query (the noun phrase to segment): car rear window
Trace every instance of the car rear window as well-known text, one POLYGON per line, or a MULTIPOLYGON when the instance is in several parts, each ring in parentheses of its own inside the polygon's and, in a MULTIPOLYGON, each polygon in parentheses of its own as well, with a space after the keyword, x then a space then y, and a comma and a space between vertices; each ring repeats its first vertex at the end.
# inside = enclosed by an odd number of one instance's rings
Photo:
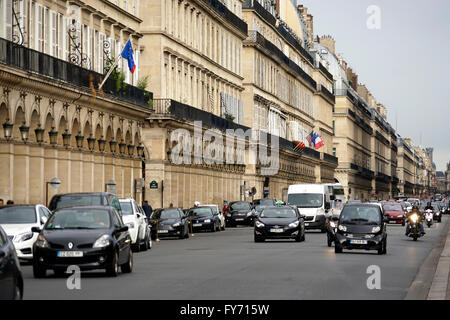
POLYGON ((59 196, 55 196, 52 200, 49 209, 54 210, 60 208, 78 206, 93 206, 104 205, 103 201, 103 197, 100 195, 63 195, 59 196))
POLYGON ((32 224, 37 222, 36 212, 34 207, 5 207, 0 210, 0 224, 32 224))

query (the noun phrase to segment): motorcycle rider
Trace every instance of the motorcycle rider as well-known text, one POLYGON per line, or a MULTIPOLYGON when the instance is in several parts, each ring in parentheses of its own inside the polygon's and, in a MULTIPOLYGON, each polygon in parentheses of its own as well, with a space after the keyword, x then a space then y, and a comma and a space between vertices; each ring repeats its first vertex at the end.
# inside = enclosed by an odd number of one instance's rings
MULTIPOLYGON (((419 212, 419 208, 417 206, 413 206, 413 208, 410 213, 407 214, 406 218, 409 222, 409 217, 414 214, 417 214, 418 218, 419 228, 422 235, 424 235, 426 234, 424 230, 423 221, 423 215, 419 212)), ((405 235, 408 236, 410 231, 410 223, 408 223, 406 228, 406 232, 405 235)))
POLYGON ((434 209, 431 203, 432 202, 427 202, 427 205, 424 210, 426 212, 428 210, 432 210, 434 213, 434 209))

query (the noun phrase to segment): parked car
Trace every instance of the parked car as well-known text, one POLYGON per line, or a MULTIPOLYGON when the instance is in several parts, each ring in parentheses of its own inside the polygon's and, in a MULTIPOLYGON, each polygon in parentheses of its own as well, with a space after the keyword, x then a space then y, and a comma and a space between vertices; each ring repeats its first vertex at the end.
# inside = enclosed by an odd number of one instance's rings
POLYGON ((165 209, 156 209, 152 214, 150 218, 151 230, 152 238, 154 241, 157 237, 177 237, 181 239, 189 238, 189 225, 188 220, 184 213, 182 209, 178 208, 169 208, 165 209))
POLYGON ((223 232, 224 231, 226 227, 225 218, 219 206, 217 205, 200 205, 200 207, 210 207, 213 211, 213 213, 217 214, 220 220, 220 228, 223 232))
POLYGON ((402 224, 402 226, 405 226, 406 222, 406 215, 407 213, 400 204, 396 203, 388 203, 383 206, 384 210, 384 215, 388 221, 388 223, 395 224, 402 224))
POLYGON ((193 230, 199 231, 203 230, 205 231, 209 231, 213 232, 220 231, 220 220, 218 214, 210 207, 197 207, 189 209, 187 214, 189 221, 192 225, 193 230))
POLYGON ((132 241, 132 248, 136 251, 145 250, 151 249, 152 245, 151 232, 151 227, 148 225, 146 217, 140 210, 138 205, 135 200, 131 198, 125 199, 118 199, 122 210, 122 219, 125 225, 129 226, 129 230, 132 241))
POLYGON ((230 203, 227 216, 226 217, 226 222, 227 226, 234 227, 238 225, 252 225, 254 219, 256 215, 256 211, 255 211, 250 203, 245 201, 236 201, 230 203))
POLYGON ((281 206, 277 207, 266 207, 256 219, 254 229, 254 242, 263 242, 267 239, 292 239, 298 242, 305 241, 305 225, 304 216, 300 214, 296 208, 289 206, 281 206))
POLYGON ((0 300, 20 300, 23 298, 24 286, 23 278, 18 257, 17 256, 15 246, 0 225, 0 300))
POLYGON ((113 277, 117 276, 119 265, 123 273, 131 273, 133 268, 133 254, 131 248, 131 237, 127 227, 123 222, 121 217, 115 208, 108 206, 82 206, 78 207, 61 208, 55 211, 49 219, 42 230, 36 227, 32 228, 33 232, 40 233, 33 247, 33 273, 35 278, 41 278, 46 276, 46 271, 52 268, 57 275, 62 275, 70 265, 76 265, 82 270, 105 269, 107 274, 113 277))
POLYGON ((387 219, 384 219, 381 209, 377 205, 371 204, 347 204, 341 213, 336 234, 335 249, 335 253, 342 253, 344 249, 355 250, 353 249, 373 250, 377 250, 379 255, 387 253, 387 240, 386 225, 387 219))
POLYGON ((81 206, 110 206, 114 208, 121 216, 122 214, 121 206, 118 199, 116 195, 112 193, 104 192, 98 192, 96 193, 76 193, 60 194, 53 196, 48 207, 51 212, 55 211, 56 209, 68 207, 81 206))
POLYGON ((31 232, 31 228, 36 227, 41 228, 46 222, 51 214, 51 213, 44 205, 9 205, 0 207, 0 225, 4 230, 9 238, 14 244, 18 258, 24 261, 31 261, 33 257, 32 250, 33 245, 37 238, 37 234, 31 232))

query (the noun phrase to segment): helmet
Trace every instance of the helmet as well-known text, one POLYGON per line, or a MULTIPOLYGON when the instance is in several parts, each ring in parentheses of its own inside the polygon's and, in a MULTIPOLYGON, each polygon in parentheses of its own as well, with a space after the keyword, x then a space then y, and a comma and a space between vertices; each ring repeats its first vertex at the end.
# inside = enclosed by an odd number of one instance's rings
POLYGON ((195 201, 194 204, 195 208, 196 207, 200 206, 200 202, 199 201, 195 201))

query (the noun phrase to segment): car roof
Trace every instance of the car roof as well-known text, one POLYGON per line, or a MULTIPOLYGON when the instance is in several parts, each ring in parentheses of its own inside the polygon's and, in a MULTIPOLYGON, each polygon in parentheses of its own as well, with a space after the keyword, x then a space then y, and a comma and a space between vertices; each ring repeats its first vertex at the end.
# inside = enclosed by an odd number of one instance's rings
POLYGON ((9 207, 30 207, 43 206, 43 205, 27 204, 14 204, 12 205, 1 205, 0 208, 1 209, 9 207))
POLYGON ((56 196, 60 196, 81 195, 91 195, 95 196, 102 195, 111 195, 116 196, 115 194, 108 192, 82 192, 78 193, 64 193, 55 195, 56 198, 56 196))
POLYGON ((57 208, 55 211, 69 210, 69 209, 71 210, 76 209, 74 210, 81 209, 102 209, 110 211, 116 208, 114 208, 110 206, 90 205, 84 205, 86 206, 80 205, 76 205, 78 206, 73 206, 57 208))

